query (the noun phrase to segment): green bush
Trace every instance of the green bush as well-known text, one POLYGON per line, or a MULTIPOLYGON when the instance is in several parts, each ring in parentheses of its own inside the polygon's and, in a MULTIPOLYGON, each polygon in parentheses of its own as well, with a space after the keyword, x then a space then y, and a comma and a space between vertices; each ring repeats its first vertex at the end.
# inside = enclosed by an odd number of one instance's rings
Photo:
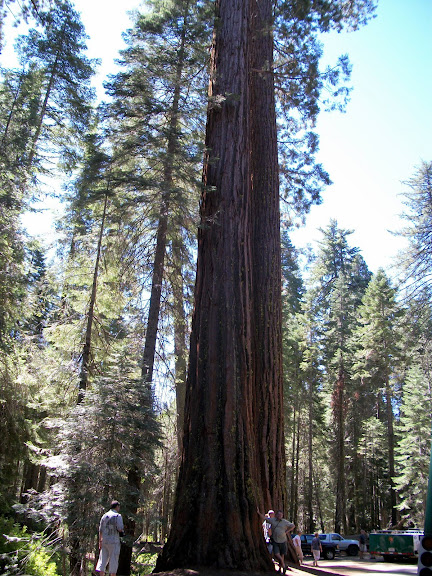
POLYGON ((52 555, 48 553, 46 549, 42 547, 38 547, 38 543, 31 543, 30 550, 27 563, 25 567, 26 574, 33 576, 58 576, 56 563, 51 559, 52 555))
POLYGON ((58 576, 57 567, 51 549, 43 544, 42 535, 37 533, 33 534, 28 533, 27 528, 14 523, 13 519, 0 517, 0 573, 10 576, 24 573, 29 576, 58 576))
POLYGON ((140 553, 137 557, 133 563, 133 569, 134 573, 141 576, 151 574, 156 564, 158 554, 146 553, 140 553))

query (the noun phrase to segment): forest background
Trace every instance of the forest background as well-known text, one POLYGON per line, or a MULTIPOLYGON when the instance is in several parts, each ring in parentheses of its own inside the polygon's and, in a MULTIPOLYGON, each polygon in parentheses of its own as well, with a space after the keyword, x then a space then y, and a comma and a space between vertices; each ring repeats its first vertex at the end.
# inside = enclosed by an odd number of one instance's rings
MULTIPOLYGON (((119 71, 107 82, 107 102, 97 107, 90 81, 97 64, 86 57, 84 28, 72 4, 28 6, 30 29, 16 46, 20 65, 2 70, 0 111, 2 125, 0 326, 1 338, 1 410, 0 487, 2 532, 7 534, 0 561, 8 572, 18 574, 25 562, 27 573, 66 571, 66 562, 86 573, 86 559, 95 550, 98 519, 112 496, 121 499, 130 522, 130 543, 137 537, 164 542, 169 529, 181 442, 188 336, 194 278, 195 243, 205 120, 208 53, 212 28, 211 3, 152 2, 128 33, 119 71), (47 199, 53 178, 62 181, 63 216, 57 224, 56 257, 47 259, 47 246, 24 232, 21 216, 47 199), (56 567, 48 558, 55 547, 60 551, 56 567)), ((294 227, 318 201, 329 180, 326 165, 320 166, 315 126, 320 109, 344 107, 350 68, 344 59, 326 73, 315 37, 308 31, 301 46, 291 46, 297 59, 289 71, 294 95, 286 102, 281 89, 280 147, 283 256, 285 427, 289 508, 285 514, 304 530, 335 530, 347 534, 396 524, 422 527, 430 447, 431 400, 430 381, 430 289, 431 163, 418 157, 403 187, 405 196, 404 252, 389 273, 375 266, 373 275, 353 240, 355 233, 323 218, 317 246, 301 252, 293 246, 294 227)), ((286 46, 280 44, 279 58, 286 66, 286 46)), ((289 24, 300 26, 296 15, 289 24)))

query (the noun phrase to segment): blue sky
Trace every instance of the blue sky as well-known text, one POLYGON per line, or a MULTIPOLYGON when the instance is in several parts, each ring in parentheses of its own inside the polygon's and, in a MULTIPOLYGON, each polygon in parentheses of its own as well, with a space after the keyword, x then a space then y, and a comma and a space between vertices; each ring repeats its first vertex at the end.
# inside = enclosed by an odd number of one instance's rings
MULTIPOLYGON (((353 92, 346 113, 322 113, 317 124, 321 144, 318 159, 329 172, 334 184, 323 192, 323 204, 312 209, 304 228, 291 234, 294 242, 299 248, 320 238, 319 227, 326 227, 331 218, 336 218, 340 227, 354 230, 351 240, 352 245, 358 246, 372 272, 383 266, 392 275, 396 274, 391 269, 392 259, 403 246, 402 239, 392 236, 388 230, 397 231, 402 225, 398 217, 403 209, 401 194, 405 188, 402 182, 410 179, 421 160, 432 161, 432 115, 430 102, 432 98, 432 0, 379 0, 376 16, 368 25, 355 32, 334 33, 323 36, 324 52, 323 62, 334 63, 339 55, 347 53, 353 66, 352 79, 353 92)), ((126 12, 139 6, 139 1, 131 0, 103 2, 104 10, 100 11, 101 1, 76 0, 76 6, 80 10, 90 38, 89 47, 91 56, 103 58, 100 80, 111 70, 112 62, 122 44, 121 33, 131 25, 126 12)))
POLYGON ((313 208, 307 220, 307 226, 293 235, 294 243, 301 245, 320 237, 318 227, 325 227, 333 216, 341 227, 355 231, 351 237, 351 244, 359 247, 371 270, 376 271, 380 266, 395 274, 390 268, 393 256, 403 247, 402 239, 393 237, 387 230, 399 230, 402 225, 398 217, 403 209, 401 194, 407 188, 401 183, 410 179, 421 161, 432 161, 432 113, 431 108, 432 86, 432 0, 380 0, 376 17, 365 27, 356 32, 327 35, 324 39, 324 56, 331 63, 340 54, 347 53, 353 66, 352 78, 353 92, 346 113, 322 113, 316 126, 321 141, 319 158, 335 183, 324 192, 322 205, 313 208))
MULTIPOLYGON (((355 32, 327 35, 323 37, 325 63, 334 63, 339 55, 347 53, 353 66, 352 83, 354 89, 346 113, 322 113, 317 124, 321 144, 318 158, 330 174, 334 184, 323 192, 323 204, 313 207, 304 227, 292 235, 295 244, 301 247, 320 238, 319 227, 326 227, 331 218, 336 218, 340 227, 354 230, 351 240, 352 245, 358 246, 372 272, 383 266, 393 275, 390 267, 394 256, 403 246, 401 239, 393 237, 388 230, 398 230, 402 225, 398 217, 403 209, 400 195, 406 187, 401 182, 410 179, 421 160, 432 161, 432 114, 430 105, 432 93, 432 0, 379 0, 377 15, 367 26, 355 32)), ((76 0, 75 5, 80 12, 90 38, 88 42, 89 56, 102 58, 97 84, 102 97, 102 82, 107 74, 114 71, 113 62, 123 44, 120 34, 131 25, 127 12, 140 6, 139 0, 76 0)), ((7 49, 1 61, 7 56, 7 49)))

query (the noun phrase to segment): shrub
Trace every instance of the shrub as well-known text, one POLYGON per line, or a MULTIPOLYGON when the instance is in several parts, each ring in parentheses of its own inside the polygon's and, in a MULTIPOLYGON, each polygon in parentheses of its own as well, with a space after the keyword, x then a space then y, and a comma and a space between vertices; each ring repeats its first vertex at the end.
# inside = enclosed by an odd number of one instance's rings
POLYGON ((158 554, 146 553, 140 553, 137 557, 133 564, 133 570, 136 575, 143 576, 152 573, 155 567, 158 554))
POLYGON ((51 548, 46 545, 43 534, 36 533, 32 534, 28 533, 27 528, 14 523, 13 519, 0 517, 0 573, 10 576, 22 574, 24 573, 29 576, 58 576, 57 568, 51 548))

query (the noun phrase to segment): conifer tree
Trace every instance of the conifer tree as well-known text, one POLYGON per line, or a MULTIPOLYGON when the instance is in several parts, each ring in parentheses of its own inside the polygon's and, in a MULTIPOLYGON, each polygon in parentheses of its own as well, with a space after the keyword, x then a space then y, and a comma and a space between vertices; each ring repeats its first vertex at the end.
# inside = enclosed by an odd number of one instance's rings
POLYGON ((58 481, 46 494, 45 515, 56 515, 67 522, 71 547, 71 574, 86 574, 86 555, 95 549, 98 522, 111 499, 120 499, 125 517, 136 512, 133 508, 136 495, 130 492, 130 482, 128 478, 131 469, 137 469, 142 478, 147 479, 154 475, 154 451, 159 446, 160 427, 156 419, 152 396, 147 388, 142 386, 137 363, 128 350, 127 339, 118 342, 106 359, 105 374, 94 378, 82 401, 75 407, 59 429, 60 454, 51 459, 58 481))
POLYGON ((367 394, 358 394, 364 403, 365 398, 374 396, 374 403, 369 405, 370 415, 379 419, 386 425, 386 446, 388 467, 386 471, 386 479, 389 498, 387 505, 392 525, 397 523, 396 492, 394 483, 395 469, 395 432, 394 428, 395 416, 394 409, 395 403, 399 403, 400 385, 404 365, 403 350, 403 340, 398 328, 400 324, 403 311, 396 301, 396 290, 390 286, 390 281, 381 268, 372 278, 365 292, 362 303, 359 309, 359 325, 354 335, 357 348, 356 357, 356 362, 353 368, 359 387, 367 387, 367 394))
POLYGON ((39 14, 43 27, 42 31, 36 28, 29 31, 28 35, 20 37, 17 42, 19 55, 23 66, 34 65, 44 73, 44 82, 35 125, 29 145, 27 166, 30 170, 43 158, 39 141, 41 137, 49 152, 56 147, 68 159, 73 158, 74 151, 71 143, 77 134, 82 134, 88 126, 94 93, 90 86, 90 79, 94 72, 94 64, 84 55, 86 34, 78 14, 71 3, 67 0, 55 4, 53 8, 39 14))
MULTIPOLYGON (((167 3, 149 2, 149 12, 141 14, 127 38, 128 48, 122 53, 124 70, 114 78, 109 86, 109 93, 114 96, 114 103, 107 108, 107 114, 115 120, 110 130, 110 137, 115 146, 115 160, 117 168, 147 175, 143 189, 151 202, 151 216, 150 225, 155 227, 154 250, 149 304, 142 358, 142 376, 144 385, 152 387, 163 286, 169 276, 176 300, 173 305, 176 310, 174 328, 177 332, 174 337, 178 361, 175 366, 179 390, 184 384, 185 371, 184 356, 185 329, 183 293, 178 272, 183 273, 183 265, 178 247, 186 248, 184 228, 190 225, 195 213, 190 200, 191 192, 197 191, 198 168, 202 150, 200 143, 204 106, 203 77, 208 57, 204 46, 209 40, 209 30, 206 18, 208 12, 209 2, 171 1, 167 3), (172 239, 172 266, 168 275, 166 254, 172 239)), ((127 573, 130 569, 130 550, 127 560, 121 554, 120 569, 127 573)), ((178 393, 178 402, 184 402, 183 393, 178 393)), ((134 525, 126 528, 132 537, 134 525)), ((133 474, 137 484, 141 480, 133 474)), ((179 413, 184 410, 180 404, 179 413)))
MULTIPOLYGON (((331 428, 333 432, 331 459, 334 467, 335 495, 335 514, 334 531, 346 533, 348 528, 346 487, 347 481, 347 447, 349 436, 348 419, 353 417, 353 412, 350 408, 350 368, 353 360, 350 348, 350 338, 355 325, 355 313, 368 282, 370 275, 358 249, 349 246, 348 239, 351 231, 339 229, 336 221, 331 221, 330 225, 322 231, 324 238, 320 243, 320 249, 312 273, 312 278, 317 300, 315 308, 319 313, 315 321, 320 324, 320 342, 322 349, 322 359, 325 372, 325 383, 329 394, 331 409, 331 428)), ((351 437, 351 450, 353 445, 351 437)))
POLYGON ((0 342, 3 347, 7 346, 11 333, 17 330, 17 320, 22 314, 21 304, 24 299, 26 283, 25 269, 26 265, 26 249, 20 216, 28 205, 31 195, 25 188, 28 173, 26 167, 28 155, 28 148, 35 125, 35 120, 41 88, 41 75, 32 67, 26 72, 7 71, 0 86, 0 124, 1 128, 0 147, 0 313, 0 342))
POLYGON ((401 518, 419 528, 424 525, 429 466, 430 460, 430 435, 432 416, 432 396, 430 366, 430 352, 429 347, 426 353, 427 358, 426 362, 417 363, 410 368, 403 386, 399 420, 396 430, 398 441, 395 447, 395 489, 398 494, 398 509, 401 514, 401 518))
MULTIPOLYGON (((176 310, 175 330, 181 332, 175 336, 176 347, 185 340, 184 325, 183 291, 175 287, 182 283, 178 273, 184 274, 181 261, 189 248, 186 243, 190 225, 195 220, 199 172, 202 150, 201 142, 204 118, 204 93, 206 65, 208 58, 206 47, 210 41, 210 29, 208 23, 210 5, 208 1, 193 2, 176 0, 161 4, 157 1, 148 2, 148 11, 140 15, 127 37, 128 48, 122 52, 123 71, 113 78, 108 87, 109 92, 114 98, 113 104, 108 107, 107 114, 115 120, 110 131, 110 138, 115 144, 117 166, 147 175, 145 187, 147 197, 150 201, 155 230, 154 253, 149 308, 143 357, 143 377, 148 383, 152 382, 163 285, 167 278, 166 265, 166 254, 171 243, 172 249, 170 280, 176 296, 173 305, 176 310)), ((176 374, 180 388, 184 387, 184 359, 177 367, 183 374, 176 374)), ((184 350, 176 355, 184 358, 184 350)), ((177 398, 182 403, 183 392, 177 398)))
POLYGON ((431 267, 432 255, 430 243, 432 212, 432 162, 422 162, 412 179, 404 183, 408 189, 404 195, 406 210, 402 216, 407 222, 407 226, 397 233, 408 241, 408 248, 399 254, 398 261, 402 276, 402 281, 408 294, 427 306, 430 301, 432 293, 431 288, 431 267))

